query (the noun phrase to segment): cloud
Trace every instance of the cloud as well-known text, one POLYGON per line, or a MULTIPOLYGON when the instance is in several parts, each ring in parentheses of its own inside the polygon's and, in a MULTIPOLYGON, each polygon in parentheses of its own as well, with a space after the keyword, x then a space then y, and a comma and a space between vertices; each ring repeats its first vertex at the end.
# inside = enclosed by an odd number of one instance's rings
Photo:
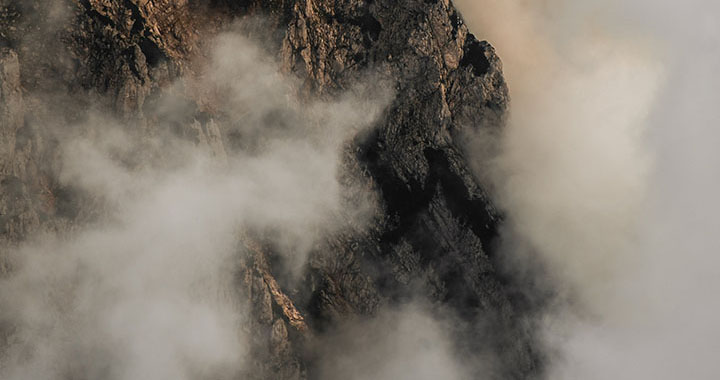
MULTIPOLYGON (((342 218, 359 218, 363 211, 346 212, 338 175, 343 171, 342 152, 350 138, 370 127, 390 96, 380 83, 358 87, 330 102, 298 98, 295 78, 281 74, 277 65, 257 45, 231 30, 216 37, 207 67, 203 67, 199 87, 183 94, 184 79, 169 88, 153 106, 145 110, 155 124, 152 133, 94 110, 73 120, 84 120, 57 133, 61 160, 57 176, 62 185, 79 195, 80 208, 93 214, 59 235, 34 236, 8 254, 14 270, 0 280, 0 317, 7 342, 0 363, 0 377, 7 379, 54 379, 58 378, 121 379, 151 378, 160 379, 235 378, 242 370, 248 351, 247 338, 242 331, 244 303, 232 284, 241 253, 237 247, 240 230, 251 230, 260 235, 271 232, 283 242, 277 248, 300 270, 309 249, 321 235, 332 232, 342 218), (215 93, 216 118, 199 118, 186 108, 190 101, 185 96, 200 98, 215 93), (363 91, 373 87, 372 101, 363 91)), ((48 133, 58 129, 40 128, 48 133)))
MULTIPOLYGON (((319 356, 319 379, 337 379, 360 380, 370 379, 383 380, 397 379, 402 380, 418 379, 422 380, 439 379, 458 380, 471 378, 468 364, 463 362, 457 353, 447 320, 436 315, 417 302, 397 307, 387 307, 371 318, 357 318, 346 321, 322 336, 317 344, 319 356)), ((486 364, 477 362, 478 366, 486 364)))
POLYGON ((720 313, 720 306, 711 295, 720 290, 716 254, 719 203, 714 195, 720 182, 714 168, 720 159, 716 148, 720 81, 713 68, 720 62, 718 5, 708 1, 675 2, 642 0, 601 2, 552 0, 539 2, 457 0, 472 31, 494 44, 503 60, 512 99, 510 120, 501 136, 471 135, 469 147, 479 162, 491 158, 491 163, 477 164, 477 173, 493 185, 497 199, 507 212, 513 241, 506 245, 529 247, 523 251, 514 250, 513 266, 528 263, 538 256, 560 297, 541 318, 548 349, 560 355, 551 357, 547 378, 559 379, 656 378, 714 378, 720 370, 711 353, 716 352, 719 330, 712 322, 720 313), (487 148, 497 141, 500 149, 487 148))

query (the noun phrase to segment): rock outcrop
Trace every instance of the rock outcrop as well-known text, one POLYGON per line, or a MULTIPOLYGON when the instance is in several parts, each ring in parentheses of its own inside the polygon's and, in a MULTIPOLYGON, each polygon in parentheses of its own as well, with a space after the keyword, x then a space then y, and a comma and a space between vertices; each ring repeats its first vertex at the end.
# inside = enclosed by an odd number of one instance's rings
MULTIPOLYGON (((502 217, 469 169, 461 139, 466 128, 501 128, 509 101, 500 60, 490 45, 471 34, 449 0, 279 0, 265 1, 87 0, 47 2, 1 0, 0 13, 0 229, 3 245, 12 245, 38 230, 63 231, 92 218, 91 202, 58 182, 52 166, 56 154, 53 136, 72 120, 57 120, 55 132, 33 130, 33 121, 55 114, 44 108, 44 98, 54 93, 68 94, 74 101, 52 107, 77 107, 101 102, 100 106, 152 135, 155 115, 147 113, 147 104, 181 75, 192 77, 209 37, 235 20, 260 18, 267 34, 248 26, 247 34, 267 41, 266 48, 281 62, 284 70, 302 79, 301 93, 327 99, 363 80, 370 69, 375 79, 394 84, 394 99, 371 133, 357 137, 344 162, 350 178, 376 190, 381 199, 371 229, 348 227, 324 240, 313 252, 302 279, 291 284, 279 282, 275 273, 282 270, 281 258, 274 257, 271 244, 243 234, 243 249, 249 252, 238 269, 237 285, 251 305, 254 358, 248 379, 312 379, 318 358, 312 351, 314 337, 350 316, 370 316, 381 306, 423 297, 436 308, 457 318, 453 333, 459 356, 494 350, 499 362, 495 378, 530 378, 540 372, 539 357, 519 306, 513 303, 507 283, 498 271, 495 242, 502 217), (63 20, 51 27, 46 20, 63 20), (493 331, 480 327, 493 324, 493 331)), ((212 101, 187 96, 188 114, 180 123, 181 133, 221 153, 233 145, 212 121, 212 101)))

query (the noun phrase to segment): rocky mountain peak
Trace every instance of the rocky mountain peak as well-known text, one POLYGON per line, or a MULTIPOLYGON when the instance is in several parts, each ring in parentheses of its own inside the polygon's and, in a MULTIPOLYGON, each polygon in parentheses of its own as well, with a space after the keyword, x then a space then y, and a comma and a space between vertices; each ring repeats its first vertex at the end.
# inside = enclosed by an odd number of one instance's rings
MULTIPOLYGON (((109 213, 100 200, 65 179, 59 147, 67 134, 103 135, 102 124, 79 132, 72 128, 90 108, 112 116, 141 136, 179 135, 184 140, 209 147, 215 157, 226 158, 248 147, 247 134, 236 134, 228 125, 243 122, 221 106, 221 96, 205 90, 203 69, 212 63, 213 38, 230 30, 261 45, 262 51, 278 63, 278 74, 295 78, 292 87, 301 99, 332 100, 362 84, 365 98, 390 92, 388 103, 370 129, 358 133, 343 149, 338 172, 348 202, 358 201, 351 189, 370 189, 377 198, 369 228, 349 222, 315 242, 299 275, 287 276, 286 258, 277 252, 272 235, 251 229, 238 234, 238 259, 233 283, 239 297, 247 302, 247 321, 241 329, 251 335, 246 378, 271 379, 322 378, 327 357, 322 347, 330 332, 355 320, 369 320, 383 309, 422 299, 435 313, 452 316, 452 352, 471 362, 492 353, 497 363, 493 378, 528 378, 539 371, 539 357, 519 305, 513 299, 511 286, 498 271, 495 242, 503 218, 471 171, 463 150, 462 133, 469 128, 502 129, 509 100, 501 63, 492 46, 469 32, 456 8, 447 0, 299 0, 249 1, 93 0, 23 1, 0 1, 0 192, 0 233, 9 253, 40 232, 67 236, 109 213), (168 93, 183 103, 182 112, 161 107, 168 93)), ((144 168, 147 152, 133 155, 129 167, 144 168)), ((4 276, 13 277, 13 260, 6 260, 4 276)), ((275 109, 262 117, 277 117, 275 109)), ((12 327, 4 334, 12 340, 12 327)))

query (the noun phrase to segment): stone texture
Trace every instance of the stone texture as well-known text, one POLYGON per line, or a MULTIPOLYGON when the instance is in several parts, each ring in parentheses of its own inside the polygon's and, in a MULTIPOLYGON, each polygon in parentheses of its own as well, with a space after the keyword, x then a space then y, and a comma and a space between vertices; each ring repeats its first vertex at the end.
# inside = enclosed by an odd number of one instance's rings
MULTIPOLYGON (((540 372, 539 356, 518 305, 511 300, 507 284, 497 269, 494 243, 502 217, 469 170, 460 139, 465 128, 501 128, 509 101, 501 64, 492 46, 470 34, 455 8, 446 0, 275 0, 271 1, 61 0, 53 11, 43 7, 46 2, 1 0, 0 7, 0 141, 0 231, 4 244, 15 244, 36 230, 69 228, 91 215, 92 202, 57 183, 50 163, 56 154, 51 134, 29 130, 27 121, 41 119, 53 111, 40 109, 43 94, 70 93, 69 105, 90 104, 100 98, 104 108, 153 135, 157 115, 147 114, 148 104, 182 75, 192 77, 195 65, 203 60, 202 47, 218 29, 236 19, 261 15, 276 32, 263 37, 285 71, 298 75, 303 82, 299 92, 327 99, 362 80, 382 81, 393 85, 395 97, 373 132, 358 137, 345 153, 344 179, 376 190, 380 198, 371 229, 348 225, 335 235, 327 237, 312 253, 307 270, 299 283, 279 283, 281 266, 267 242, 257 242, 247 234, 243 239, 246 256, 237 273, 238 292, 249 300, 253 343, 253 359, 248 379, 301 379, 314 377, 311 348, 313 336, 352 316, 371 316, 380 307, 419 297, 429 300, 436 308, 459 318, 453 332, 459 353, 481 352, 491 347, 500 354, 497 378, 528 378, 540 372), (49 31, 43 15, 62 20, 49 31), (52 46, 51 51, 35 51, 41 46, 52 46), (493 324, 493 332, 479 326, 493 324)), ((187 100, 187 115, 177 115, 178 133, 206 147, 223 159, 230 148, 219 125, 213 122, 212 105, 178 90, 178 96, 187 100)), ((262 34, 250 27, 246 32, 255 36, 262 34)), ((57 129, 70 122, 59 120, 57 129)))

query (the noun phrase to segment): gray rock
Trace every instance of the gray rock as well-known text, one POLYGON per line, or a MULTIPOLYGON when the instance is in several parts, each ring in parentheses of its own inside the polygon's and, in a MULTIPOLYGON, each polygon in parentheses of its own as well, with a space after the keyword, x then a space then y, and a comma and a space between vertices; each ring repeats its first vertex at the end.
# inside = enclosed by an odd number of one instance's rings
MULTIPOLYGON (((53 112, 39 110, 42 99, 33 94, 59 92, 73 97, 71 104, 89 104, 91 99, 102 99, 103 107, 151 134, 158 115, 146 114, 147 104, 178 77, 190 71, 208 36, 237 17, 262 14, 278 33, 263 37, 286 71, 297 75, 304 81, 300 91, 310 96, 330 98, 373 73, 376 81, 393 84, 395 96, 373 132, 358 137, 346 151, 344 180, 376 189, 380 198, 371 229, 349 225, 340 232, 327 238, 312 254, 304 277, 296 284, 277 282, 282 266, 269 247, 245 241, 250 255, 239 269, 238 292, 250 300, 254 357, 251 378, 297 379, 314 377, 313 337, 347 318, 370 318, 382 305, 395 305, 418 297, 429 301, 438 312, 453 315, 457 354, 471 359, 480 352, 495 351, 500 364, 494 378, 527 379, 540 373, 540 358, 520 307, 511 299, 507 282, 498 271, 495 245, 502 216, 471 172, 461 146, 464 128, 501 128, 509 102, 501 64, 492 46, 469 33, 455 7, 447 0, 300 0, 246 1, 98 0, 59 1, 66 17, 53 33, 42 30, 43 1, 2 1, 0 9, 0 42, 7 47, 0 51, 0 238, 7 244, 15 244, 31 233, 44 228, 61 230, 91 218, 94 203, 71 189, 60 186, 51 169, 42 169, 57 153, 50 134, 27 130, 26 117, 41 118, 53 112), (52 54, 41 55, 31 49, 13 51, 19 46, 54 46, 52 54), (38 41, 28 44, 26 35, 38 41)), ((209 108, 195 99, 187 99, 187 114, 177 115, 180 134, 208 148, 223 160, 230 147, 209 108)), ((258 32, 248 27, 247 33, 257 36, 258 32)))

